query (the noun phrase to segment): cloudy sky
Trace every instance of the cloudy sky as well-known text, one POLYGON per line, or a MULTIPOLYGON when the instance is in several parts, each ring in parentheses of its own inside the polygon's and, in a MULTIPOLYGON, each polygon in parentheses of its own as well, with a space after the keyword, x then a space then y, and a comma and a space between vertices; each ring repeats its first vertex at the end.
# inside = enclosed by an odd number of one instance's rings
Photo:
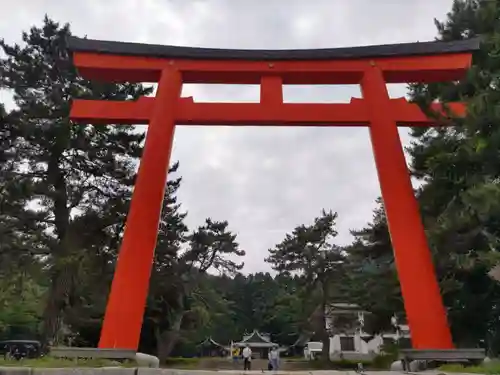
MULTIPOLYGON (((351 242, 350 229, 363 227, 371 218, 375 202, 380 193, 367 129, 329 128, 295 128, 179 127, 176 131, 173 160, 180 160, 180 171, 184 179, 179 198, 189 213, 188 223, 193 228, 201 224, 206 217, 229 221, 231 228, 237 233, 241 246, 247 251, 245 272, 267 271, 270 267, 264 261, 268 249, 281 240, 285 233, 300 224, 310 222, 324 208, 338 211, 339 245, 351 242)), ((42 21, 44 14, 60 22, 69 22, 75 35, 98 39, 190 46, 251 49, 324 48, 432 40, 436 36, 433 18, 443 19, 451 7, 452 0, 118 0, 87 0, 83 1, 51 0, 0 0, 3 17, 0 23, 0 37, 10 42, 20 42, 21 32, 42 21)), ((348 102, 351 96, 360 97, 360 88, 356 86, 284 87, 285 102, 348 102)), ((182 94, 192 96, 199 101, 259 101, 259 90, 257 86, 186 85, 182 94)), ((391 97, 405 96, 405 86, 390 85, 391 97)), ((409 143, 407 131, 403 128, 400 132, 404 145, 409 143)), ((9 105, 9 94, 1 91, 0 100, 9 105)))

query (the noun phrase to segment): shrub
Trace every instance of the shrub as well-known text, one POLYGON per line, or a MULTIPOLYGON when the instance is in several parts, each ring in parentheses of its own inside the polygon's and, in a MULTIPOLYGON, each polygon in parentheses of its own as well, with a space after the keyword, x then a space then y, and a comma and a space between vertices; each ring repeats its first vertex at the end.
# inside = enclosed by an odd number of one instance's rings
POLYGON ((375 369, 389 369, 392 363, 397 360, 398 356, 394 354, 390 353, 392 354, 380 354, 375 357, 371 363, 371 367, 375 369))

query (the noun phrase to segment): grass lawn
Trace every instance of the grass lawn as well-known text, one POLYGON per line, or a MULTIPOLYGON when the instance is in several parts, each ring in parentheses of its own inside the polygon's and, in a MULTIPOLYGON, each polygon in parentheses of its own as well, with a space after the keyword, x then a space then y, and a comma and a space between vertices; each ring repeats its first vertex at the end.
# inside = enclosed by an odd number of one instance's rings
MULTIPOLYGON (((77 367, 88 368, 115 367, 138 367, 134 361, 121 362, 102 359, 82 359, 77 361, 60 359, 47 356, 36 359, 29 359, 18 361, 0 359, 0 367, 21 367, 44 368, 73 368, 77 367)), ((500 361, 492 361, 488 363, 476 366, 465 366, 457 364, 442 365, 438 370, 448 373, 465 373, 500 375, 500 361)), ((287 358, 287 361, 291 362, 293 370, 304 370, 306 367, 308 370, 329 369, 343 370, 356 368, 357 363, 346 361, 335 361, 330 363, 326 366, 319 363, 312 362, 304 363, 303 359, 297 358, 287 358)), ((162 367, 184 369, 196 369, 200 364, 200 358, 170 358, 162 367)), ((379 366, 374 366, 370 363, 365 363, 365 369, 375 370, 379 366)), ((212 362, 220 362, 220 359, 209 358, 201 360, 212 362)), ((215 370, 210 366, 206 366, 208 370, 215 370)))
POLYGON ((465 366, 458 364, 450 364, 439 367, 439 370, 445 372, 465 373, 484 374, 496 374, 496 375, 500 374, 500 361, 496 360, 481 365, 473 366, 465 366))
POLYGON ((22 367, 45 368, 60 368, 83 367, 91 367, 95 368, 102 367, 136 367, 137 363, 130 361, 121 363, 116 361, 101 359, 79 359, 79 361, 55 358, 48 356, 43 358, 19 360, 21 361, 0 359, 0 367, 22 367))

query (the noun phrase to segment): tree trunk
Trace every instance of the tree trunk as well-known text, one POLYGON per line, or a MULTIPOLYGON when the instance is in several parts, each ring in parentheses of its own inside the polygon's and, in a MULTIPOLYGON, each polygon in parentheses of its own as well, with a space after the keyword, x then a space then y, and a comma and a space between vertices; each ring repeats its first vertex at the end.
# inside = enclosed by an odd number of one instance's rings
MULTIPOLYGON (((324 326, 322 330, 321 333, 320 333, 323 345, 322 348, 322 356, 323 360, 328 361, 330 360, 330 338, 328 332, 324 326)), ((325 319, 323 319, 323 323, 327 324, 326 323, 325 319)))
POLYGON ((69 267, 63 267, 52 277, 52 281, 48 292, 48 296, 43 315, 42 336, 42 344, 44 348, 58 344, 59 339, 58 335, 62 326, 63 314, 66 308, 67 297, 69 296, 72 287, 73 279, 73 270, 69 267))
POLYGON ((52 156, 48 163, 48 182, 54 187, 54 192, 52 195, 54 207, 54 212, 55 232, 58 238, 58 243, 52 251, 53 262, 54 261, 50 287, 48 292, 48 296, 43 315, 42 336, 42 346, 46 349, 48 345, 56 345, 58 341, 58 336, 66 303, 72 289, 73 273, 72 267, 65 261, 70 253, 69 229, 70 221, 70 211, 68 207, 68 201, 67 188, 64 174, 59 165, 59 161, 62 154, 60 151, 54 151, 52 156))
POLYGON ((322 288, 323 288, 322 292, 323 292, 321 307, 320 320, 321 329, 320 334, 323 346, 322 347, 322 359, 325 361, 330 361, 330 342, 329 331, 326 326, 327 322, 326 323, 327 295, 327 291, 325 286, 323 284, 322 288))
POLYGON ((72 304, 75 284, 79 274, 80 260, 72 255, 72 244, 68 232, 65 239, 58 245, 65 250, 61 250, 52 267, 51 282, 47 295, 47 299, 43 315, 42 332, 42 345, 45 350, 48 346, 59 344, 59 336, 67 308, 72 304))
POLYGON ((180 336, 180 330, 182 323, 184 312, 182 311, 176 314, 173 321, 170 329, 161 333, 158 327, 155 334, 157 343, 157 354, 161 364, 165 362, 174 348, 177 343, 180 336))

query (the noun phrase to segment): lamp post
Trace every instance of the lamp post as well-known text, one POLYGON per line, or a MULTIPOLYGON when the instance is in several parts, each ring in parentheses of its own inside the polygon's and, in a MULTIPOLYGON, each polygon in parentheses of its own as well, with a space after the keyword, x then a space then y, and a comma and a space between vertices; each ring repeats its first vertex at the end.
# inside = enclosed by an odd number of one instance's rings
POLYGON ((358 325, 359 335, 361 336, 363 332, 364 326, 364 313, 361 311, 360 311, 357 313, 358 317, 358 325))
POLYGON ((400 325, 398 324, 398 320, 396 314, 394 314, 391 318, 391 323, 394 328, 395 328, 396 332, 395 336, 396 338, 396 343, 399 347, 400 331, 400 325))

